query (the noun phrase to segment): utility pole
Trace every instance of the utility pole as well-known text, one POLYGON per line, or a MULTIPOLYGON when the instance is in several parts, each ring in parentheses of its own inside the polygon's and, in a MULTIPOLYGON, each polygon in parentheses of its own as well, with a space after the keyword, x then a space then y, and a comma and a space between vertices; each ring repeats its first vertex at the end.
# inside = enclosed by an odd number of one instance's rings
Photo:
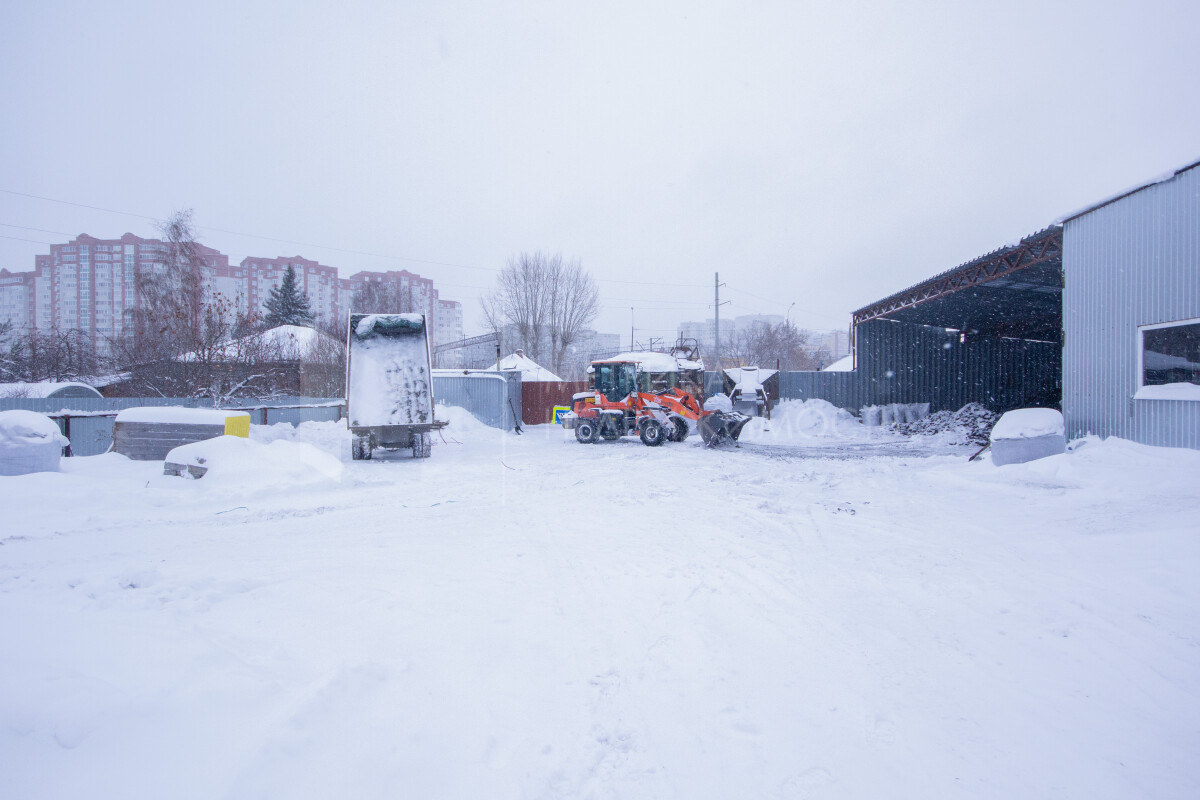
POLYGON ((714 290, 715 294, 714 298, 715 320, 715 355, 716 365, 715 369, 720 373, 720 326, 719 309, 722 304, 719 298, 719 288, 725 284, 719 283, 719 273, 714 273, 714 290))
POLYGON ((634 350, 634 307, 631 307, 631 328, 630 351, 633 352, 634 350))

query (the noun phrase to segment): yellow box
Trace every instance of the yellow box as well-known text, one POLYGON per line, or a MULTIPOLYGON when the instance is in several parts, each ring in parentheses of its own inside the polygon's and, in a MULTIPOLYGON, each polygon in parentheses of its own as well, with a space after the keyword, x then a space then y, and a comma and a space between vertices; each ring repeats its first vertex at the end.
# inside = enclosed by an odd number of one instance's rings
POLYGON ((247 438, 249 435, 250 417, 247 413, 243 415, 226 417, 224 434, 247 438))

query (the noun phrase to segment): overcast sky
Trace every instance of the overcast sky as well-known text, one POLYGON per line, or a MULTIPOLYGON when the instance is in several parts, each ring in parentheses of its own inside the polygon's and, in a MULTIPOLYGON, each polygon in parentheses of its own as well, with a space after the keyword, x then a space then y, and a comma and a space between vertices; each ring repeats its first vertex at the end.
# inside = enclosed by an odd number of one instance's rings
POLYGON ((602 282, 599 329, 628 335, 632 315, 639 337, 673 336, 678 321, 711 317, 713 272, 724 282, 722 315, 787 312, 805 328, 847 328, 850 311, 1035 230, 1081 206, 1200 157, 1199 3, 1191 2, 660 2, 281 2, 127 3, 5 2, 0 10, 0 266, 26 271, 49 244, 83 232, 100 237, 154 233, 152 219, 192 207, 204 241, 232 257, 304 254, 341 270, 406 268, 436 280, 443 297, 464 302, 468 335, 479 330, 478 297, 511 255, 541 249, 577 259, 602 282))

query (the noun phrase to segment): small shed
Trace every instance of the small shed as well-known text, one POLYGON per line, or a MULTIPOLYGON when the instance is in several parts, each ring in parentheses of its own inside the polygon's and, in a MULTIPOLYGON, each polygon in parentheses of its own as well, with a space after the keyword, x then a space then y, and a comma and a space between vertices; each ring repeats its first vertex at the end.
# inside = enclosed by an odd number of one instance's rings
POLYGON ((58 399, 63 398, 99 398, 103 395, 95 388, 85 383, 69 381, 65 382, 45 381, 41 382, 28 382, 0 383, 0 398, 58 399))

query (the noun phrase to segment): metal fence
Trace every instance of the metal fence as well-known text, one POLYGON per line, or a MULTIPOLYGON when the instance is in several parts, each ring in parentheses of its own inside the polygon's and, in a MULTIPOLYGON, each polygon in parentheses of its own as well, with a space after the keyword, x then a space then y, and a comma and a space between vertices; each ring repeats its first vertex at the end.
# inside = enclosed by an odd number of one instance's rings
POLYGON ((502 429, 513 429, 522 416, 522 390, 520 372, 508 372, 459 370, 434 370, 433 383, 435 399, 438 404, 462 407, 482 422, 490 426, 502 429))
MULTIPOLYGON (((190 408, 210 408, 214 405, 210 399, 142 397, 138 398, 0 398, 0 411, 21 409, 38 412, 52 417, 70 441, 68 454, 76 456, 96 455, 109 451, 116 414, 124 408, 151 406, 170 406, 190 408)), ((522 414, 522 392, 520 374, 483 371, 434 370, 434 391, 436 403, 463 407, 485 424, 502 429, 513 429, 522 414)), ((296 425, 306 421, 337 421, 344 417, 344 399, 289 396, 261 400, 236 401, 223 407, 250 412, 252 423, 262 425, 285 423, 296 425)))
MULTIPOLYGON (((169 406, 191 408, 211 408, 214 404, 208 399, 150 397, 146 398, 0 398, 0 411, 21 409, 43 413, 54 419, 70 442, 68 454, 75 456, 97 455, 108 451, 112 443, 112 435, 116 414, 124 408, 151 406, 169 406)), ((285 422, 295 425, 305 421, 336 421, 342 417, 344 400, 293 396, 231 404, 227 408, 248 411, 254 424, 273 424, 285 422)))

